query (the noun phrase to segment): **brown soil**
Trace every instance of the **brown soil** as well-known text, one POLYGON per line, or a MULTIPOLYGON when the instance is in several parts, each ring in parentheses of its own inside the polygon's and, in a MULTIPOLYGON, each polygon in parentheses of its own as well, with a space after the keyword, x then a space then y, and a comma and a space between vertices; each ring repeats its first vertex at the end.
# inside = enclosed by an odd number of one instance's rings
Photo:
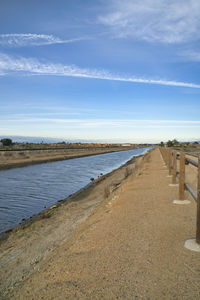
MULTIPOLYGON (((171 202, 178 197, 178 186, 168 187, 171 179, 161 157, 158 148, 140 160, 140 167, 120 184, 119 183, 126 173, 124 168, 119 170, 95 186, 92 191, 82 201, 59 207, 54 215, 49 219, 41 220, 30 226, 12 235, 2 245, 1 257, 2 287, 2 299, 200 299, 200 253, 190 251, 184 248, 184 240, 195 236, 196 204, 193 200, 189 205, 175 205, 171 202), (103 201, 100 200, 102 193, 108 194, 106 186, 118 187, 103 201)), ((128 168, 135 169, 133 164, 128 168)), ((188 173, 194 171, 189 169, 188 173)))

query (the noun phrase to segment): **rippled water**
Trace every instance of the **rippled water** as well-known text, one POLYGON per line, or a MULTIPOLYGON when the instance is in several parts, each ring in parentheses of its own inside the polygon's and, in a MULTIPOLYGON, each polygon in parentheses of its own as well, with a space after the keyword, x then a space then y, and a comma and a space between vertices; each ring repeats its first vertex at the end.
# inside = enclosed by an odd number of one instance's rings
POLYGON ((59 200, 63 199, 75 192, 89 183, 91 177, 97 178, 101 173, 105 174, 119 167, 129 160, 133 157, 144 153, 150 149, 148 148, 139 149, 112 153, 98 155, 48 163, 13 169, 0 172, 0 233, 17 225, 23 218, 27 218, 41 211, 55 203, 59 200))

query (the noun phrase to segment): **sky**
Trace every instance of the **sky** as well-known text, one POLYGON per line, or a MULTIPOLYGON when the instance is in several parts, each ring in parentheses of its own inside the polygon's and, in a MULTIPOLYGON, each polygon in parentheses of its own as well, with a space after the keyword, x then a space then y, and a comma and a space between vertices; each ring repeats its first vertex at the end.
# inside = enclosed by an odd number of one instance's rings
POLYGON ((181 141, 200 140, 200 0, 122 0, 50 0, 46 1, 36 0, 0 0, 0 136, 11 136, 49 137, 70 140, 84 140, 108 142, 154 143, 176 138, 181 141))

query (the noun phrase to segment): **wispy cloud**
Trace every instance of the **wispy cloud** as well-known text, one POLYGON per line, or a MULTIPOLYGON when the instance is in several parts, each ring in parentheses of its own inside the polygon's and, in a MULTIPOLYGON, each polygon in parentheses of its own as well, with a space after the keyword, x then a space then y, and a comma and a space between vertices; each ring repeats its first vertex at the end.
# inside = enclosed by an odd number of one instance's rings
POLYGON ((64 126, 67 128, 89 128, 93 129, 98 128, 127 128, 200 128, 200 121, 192 120, 140 120, 128 119, 130 120, 124 119, 87 119, 75 118, 77 119, 57 118, 53 117, 51 118, 47 117, 33 116, 28 116, 24 115, 19 118, 15 116, 5 117, 5 119, 2 119, 0 123, 4 124, 5 122, 9 122, 9 124, 18 124, 25 123, 28 125, 29 123, 40 124, 49 124, 47 125, 53 124, 58 127, 60 126, 64 126))
POLYGON ((188 61, 193 61, 200 62, 200 51, 190 50, 186 50, 188 51, 184 51, 180 53, 179 52, 179 56, 181 56, 187 59, 187 61, 190 60, 188 61))
POLYGON ((43 137, 45 136, 68 139, 77 139, 82 140, 84 136, 91 140, 96 141, 98 140, 114 142, 116 141, 121 142, 148 142, 146 141, 158 142, 175 138, 179 140, 199 140, 200 125, 200 121, 184 120, 148 120, 104 119, 85 119, 81 118, 77 119, 51 118, 36 118, 31 118, 12 119, 2 120, 0 117, 0 130, 4 135, 39 136, 43 137))
MULTIPOLYGON (((192 128, 196 128, 196 127, 200 128, 200 121, 168 120, 131 120, 117 119, 119 120, 113 119, 86 119, 88 120, 82 119, 49 119, 48 118, 48 122, 51 122, 59 124, 64 124, 68 126, 72 125, 74 128, 74 126, 80 128, 103 128, 101 127, 108 128, 192 128)), ((46 123, 47 119, 42 119, 40 120, 46 123)))
POLYGON ((133 37, 148 41, 156 41, 166 43, 178 43, 196 40, 199 40, 200 22, 199 14, 200 10, 200 2, 196 0, 173 0, 175 1, 167 0, 126 0, 122 1, 118 0, 111 0, 106 14, 98 17, 100 23, 110 28, 115 37, 133 37))
POLYGON ((77 116, 81 114, 78 112, 74 112, 64 113, 66 112, 60 113, 53 112, 51 113, 13 113, 0 115, 2 120, 15 119, 13 120, 22 119, 39 118, 44 117, 45 119, 45 117, 64 116, 77 116))
POLYGON ((102 70, 98 70, 86 69, 80 68, 74 65, 67 65, 48 63, 42 63, 35 59, 31 58, 23 58, 25 57, 18 58, 14 58, 9 56, 5 54, 0 54, 0 72, 4 73, 8 76, 10 74, 34 75, 41 75, 62 76, 66 76, 84 78, 91 78, 96 79, 118 81, 125 82, 138 83, 151 84, 171 86, 181 87, 196 88, 200 88, 200 84, 183 82, 178 81, 162 80, 139 78, 132 76, 118 76, 111 73, 107 71, 102 70))
POLYGON ((29 33, 27 34, 21 33, 19 34, 0 34, 0 45, 6 47, 17 47, 34 46, 38 46, 56 44, 62 44, 76 42, 87 38, 62 39, 61 39, 52 35, 39 34, 35 34, 29 33))

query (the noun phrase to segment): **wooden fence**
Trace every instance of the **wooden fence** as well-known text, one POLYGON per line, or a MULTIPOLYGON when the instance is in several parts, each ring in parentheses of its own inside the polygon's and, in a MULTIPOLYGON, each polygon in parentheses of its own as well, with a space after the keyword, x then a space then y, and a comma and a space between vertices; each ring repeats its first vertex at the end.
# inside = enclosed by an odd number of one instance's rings
POLYGON ((197 203, 197 208, 196 231, 196 240, 197 244, 200 244, 200 156, 187 153, 179 152, 176 151, 165 147, 159 147, 160 151, 164 161, 167 166, 169 170, 169 175, 173 176, 172 177, 172 184, 176 184, 178 178, 179 186, 179 200, 184 200, 184 193, 186 189, 190 194, 197 203), (190 185, 190 184, 185 181, 185 175, 187 170, 186 166, 190 164, 197 168, 197 179, 196 192, 190 185), (196 157, 198 161, 196 161, 186 156, 188 156, 188 155, 196 157), (179 168, 177 168, 177 160, 179 160, 180 161, 179 168))

